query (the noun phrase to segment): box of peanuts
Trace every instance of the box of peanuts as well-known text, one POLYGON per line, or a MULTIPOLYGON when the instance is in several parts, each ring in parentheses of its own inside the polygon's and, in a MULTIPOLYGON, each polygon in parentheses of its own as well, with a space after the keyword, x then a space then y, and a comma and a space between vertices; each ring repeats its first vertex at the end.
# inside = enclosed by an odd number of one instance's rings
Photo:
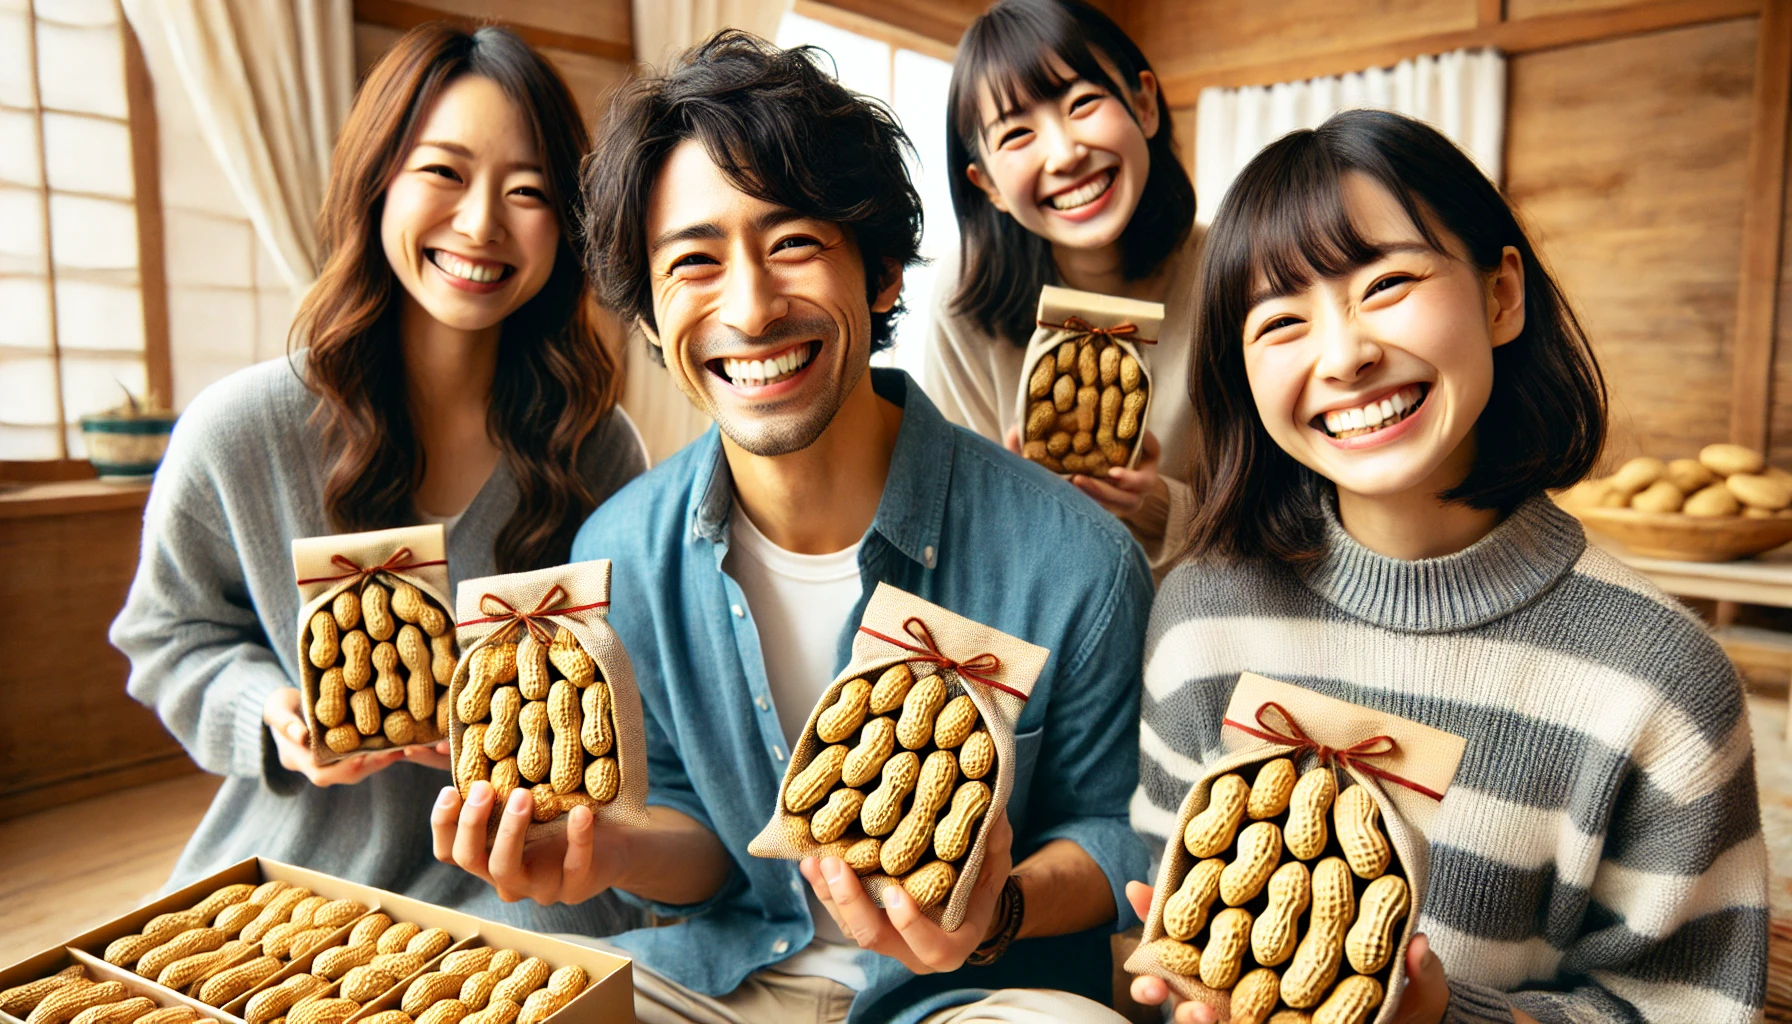
POLYGON ((462 581, 457 595, 458 636, 465 655, 445 701, 455 784, 464 797, 475 781, 488 781, 502 802, 518 787, 530 787, 534 800, 529 842, 561 834, 572 807, 586 805, 601 822, 645 826, 647 781, 643 713, 629 658, 607 617, 611 562, 595 560, 531 571, 462 581))
POLYGON ((846 668, 821 696, 788 763, 770 822, 748 847, 754 856, 791 859, 839 855, 858 873, 874 903, 888 887, 899 885, 947 932, 960 926, 980 870, 991 823, 1004 812, 1014 785, 1014 726, 1050 651, 954 614, 888 584, 880 584, 868 603, 846 668))
POLYGON ((1104 477, 1110 466, 1135 467, 1138 461, 1151 400, 1152 380, 1139 346, 1154 343, 1165 314, 1161 304, 1047 285, 1040 295, 1036 330, 1026 349, 1017 404, 1023 456, 1057 473, 1104 477))
POLYGON ((0 971, 0 1024, 388 1024, 633 1024, 632 963, 620 957, 276 861, 251 858, 0 971))
POLYGON ((291 542, 301 608, 298 635, 302 702, 312 751, 319 764, 331 763, 367 750, 435 744, 447 736, 441 701, 459 659, 449 602, 444 530, 440 524, 300 539, 291 542))
POLYGON ((1392 1020, 1405 979, 1404 950, 1413 933, 1426 885, 1429 847, 1423 831, 1455 774, 1465 744, 1457 736, 1246 672, 1237 685, 1223 724, 1227 754, 1206 768, 1185 799, 1164 853, 1141 943, 1125 964, 1126 972, 1163 977, 1178 996, 1214 1006, 1236 1024, 1298 1019, 1329 1024, 1384 1024, 1392 1020))

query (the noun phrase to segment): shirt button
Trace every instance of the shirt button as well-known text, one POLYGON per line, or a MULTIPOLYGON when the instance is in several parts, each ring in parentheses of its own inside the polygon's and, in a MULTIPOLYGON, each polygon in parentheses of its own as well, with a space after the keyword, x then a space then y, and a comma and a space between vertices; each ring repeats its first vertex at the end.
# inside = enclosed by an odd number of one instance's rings
POLYGON ((780 938, 775 940, 771 947, 772 952, 776 955, 781 955, 789 949, 789 943, 786 939, 780 938))
POLYGON ((935 550, 933 546, 929 545, 923 549, 923 557, 924 565, 928 568, 933 568, 935 564, 935 550))
POLYGON ((781 746, 774 746, 772 751, 776 760, 782 762, 785 756, 781 746))
POLYGON ((770 708, 770 703, 764 695, 757 697, 755 703, 759 710, 767 712, 770 708))
POLYGON ((740 604, 733 604, 731 608, 732 613, 736 618, 740 618, 744 617, 744 610, 740 604))

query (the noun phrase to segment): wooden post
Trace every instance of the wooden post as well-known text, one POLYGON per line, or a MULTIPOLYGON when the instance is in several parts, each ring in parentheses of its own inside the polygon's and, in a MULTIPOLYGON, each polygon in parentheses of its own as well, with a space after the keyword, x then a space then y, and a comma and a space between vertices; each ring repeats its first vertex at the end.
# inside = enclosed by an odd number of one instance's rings
POLYGON ((1792 112, 1792 0, 1766 0, 1760 20, 1744 211, 1740 279, 1737 298, 1732 387, 1731 441, 1766 451, 1770 445, 1777 295, 1784 211, 1789 116, 1792 112))

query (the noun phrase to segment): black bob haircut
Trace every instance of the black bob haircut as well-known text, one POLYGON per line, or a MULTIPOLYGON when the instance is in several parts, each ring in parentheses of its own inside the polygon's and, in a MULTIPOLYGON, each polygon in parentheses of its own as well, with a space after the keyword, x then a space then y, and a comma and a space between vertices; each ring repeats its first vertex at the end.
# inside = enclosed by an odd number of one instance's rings
MULTIPOLYGON (((819 66, 826 54, 810 46, 784 50, 740 30, 723 30, 682 54, 663 75, 640 75, 613 97, 594 148, 583 164, 585 263, 602 302, 627 320, 639 319, 655 329, 645 221, 649 195, 669 153, 684 140, 697 140, 730 181, 748 195, 851 230, 864 263, 868 299, 874 298, 885 281, 887 261, 906 267, 918 262, 922 225, 921 199, 909 179, 903 156, 913 146, 885 106, 845 89, 819 66)), ((901 302, 892 311, 872 314, 872 351, 888 348, 901 302)))
MULTIPOLYGON (((995 207, 965 173, 972 164, 981 165, 981 101, 986 92, 1009 110, 1063 96, 1076 79, 1095 84, 1130 107, 1130 99, 1141 87, 1140 73, 1152 68, 1135 43, 1107 15, 1082 0, 1003 0, 976 18, 960 41, 948 95, 947 167, 954 210, 960 226, 961 269, 951 308, 985 332, 1024 348, 1033 333, 1040 289, 1058 280, 1050 244, 995 207), (1074 79, 1062 79, 1054 68, 1054 57, 1072 70, 1074 79)), ((1150 165, 1139 203, 1120 239, 1124 278, 1137 281, 1152 275, 1189 235, 1196 213, 1195 191, 1176 153, 1169 110, 1158 90, 1159 130, 1147 142, 1150 165)))
POLYGON ((1508 512, 1534 494, 1575 484, 1593 469, 1604 440, 1607 417, 1605 384, 1588 342, 1557 283, 1547 274, 1508 203, 1468 157, 1439 132, 1420 122, 1386 111, 1356 110, 1336 114, 1316 129, 1291 132, 1254 157, 1228 191, 1206 236, 1200 284, 1202 291, 1188 375, 1198 459, 1191 486, 1201 497, 1186 554, 1304 562, 1322 553, 1323 502, 1331 500, 1330 484, 1275 445, 1258 416, 1244 367, 1243 332, 1255 283, 1266 282, 1275 291, 1299 291, 1316 279, 1344 276, 1384 255, 1351 224, 1343 191, 1346 174, 1363 174, 1395 197, 1428 244, 1442 254, 1452 251, 1445 238, 1452 235, 1483 273, 1498 268, 1505 246, 1517 249, 1523 266, 1525 323, 1518 337, 1494 350, 1491 395, 1476 427, 1477 459, 1464 481, 1441 497, 1470 507, 1508 512))

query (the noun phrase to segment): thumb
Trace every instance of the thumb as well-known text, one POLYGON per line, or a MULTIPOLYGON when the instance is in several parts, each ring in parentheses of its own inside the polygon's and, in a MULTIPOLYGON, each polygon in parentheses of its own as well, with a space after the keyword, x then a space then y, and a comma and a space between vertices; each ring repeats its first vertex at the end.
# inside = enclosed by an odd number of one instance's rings
POLYGON ((1408 985, 1400 1000, 1399 1009, 1395 1019, 1400 1024, 1433 1024, 1442 1020, 1447 1010, 1449 999, 1448 981, 1441 961, 1430 948, 1428 939, 1423 933, 1415 935, 1407 947, 1406 958, 1408 985))
POLYGON ((1139 881, 1128 881, 1125 888, 1126 895, 1138 918, 1142 921, 1148 917, 1154 890, 1147 884, 1139 881))

